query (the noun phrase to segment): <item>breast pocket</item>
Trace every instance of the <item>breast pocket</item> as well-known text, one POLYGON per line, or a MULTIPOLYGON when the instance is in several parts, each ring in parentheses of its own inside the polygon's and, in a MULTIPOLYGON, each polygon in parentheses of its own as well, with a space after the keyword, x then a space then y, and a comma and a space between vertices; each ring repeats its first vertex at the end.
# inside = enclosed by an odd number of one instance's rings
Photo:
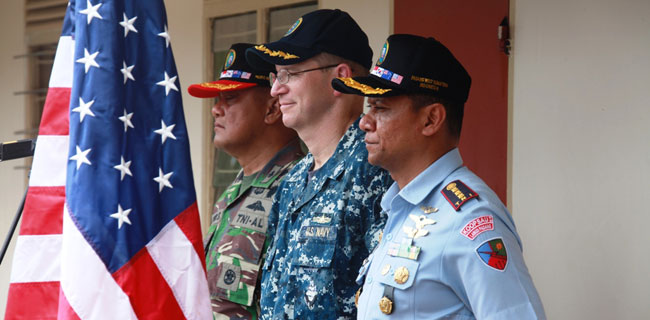
POLYGON ((337 229, 335 226, 313 224, 301 227, 298 240, 298 248, 294 249, 295 254, 292 259, 291 263, 296 270, 295 285, 292 290, 296 298, 296 302, 294 308, 297 318, 308 317, 319 319, 327 319, 333 316, 332 312, 336 305, 336 296, 333 289, 334 280, 332 266, 333 259, 335 254, 337 229))
POLYGON ((306 225, 301 227, 298 242, 300 247, 296 252, 292 264, 299 266, 317 268, 325 268, 330 267, 334 253, 336 242, 337 228, 334 226, 312 225, 306 225))

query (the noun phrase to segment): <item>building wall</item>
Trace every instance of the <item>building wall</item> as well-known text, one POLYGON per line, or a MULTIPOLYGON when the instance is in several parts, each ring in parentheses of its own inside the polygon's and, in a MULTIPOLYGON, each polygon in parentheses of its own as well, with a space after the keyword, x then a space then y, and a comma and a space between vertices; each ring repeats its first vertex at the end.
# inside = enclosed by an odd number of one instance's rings
MULTIPOLYGON (((627 0, 615 2, 600 0, 547 1, 539 2, 511 0, 511 15, 514 51, 511 60, 511 108, 510 141, 511 208, 522 238, 528 266, 541 294, 549 319, 643 319, 649 314, 650 280, 646 267, 650 264, 647 246, 650 237, 643 230, 650 222, 649 210, 644 208, 643 201, 650 198, 650 99, 647 94, 650 79, 650 2, 627 0)), ((202 22, 202 0, 166 1, 172 44, 178 69, 190 139, 195 181, 198 195, 202 195, 202 177, 210 172, 205 169, 202 145, 205 138, 204 117, 209 115, 199 100, 187 96, 186 89, 190 83, 202 81, 205 60, 204 33, 202 22)), ((26 64, 12 56, 24 53, 22 1, 8 1, 0 12, 0 36, 4 43, 0 50, 0 141, 19 139, 13 132, 24 128, 24 98, 12 93, 24 89, 26 64)), ((364 1, 322 0, 319 5, 324 8, 339 7, 351 13, 369 35, 375 56, 392 28, 392 0, 364 1)), ((14 170, 22 161, 14 160, 0 165, 0 235, 4 237, 25 187, 25 171, 14 170)), ((4 313, 12 257, 9 253, 0 267, 0 315, 4 313)))
POLYGON ((179 90, 182 94, 182 98, 190 144, 192 166, 199 210, 202 215, 211 214, 202 207, 203 188, 202 184, 204 175, 212 174, 204 165, 204 151, 202 147, 204 139, 208 138, 203 131, 212 129, 203 127, 203 117, 210 115, 209 111, 204 108, 202 100, 190 96, 186 89, 192 84, 204 81, 203 76, 203 69, 205 65, 203 54, 204 50, 203 43, 203 33, 210 30, 203 30, 202 17, 203 0, 191 0, 175 1, 165 0, 169 31, 171 38, 171 43, 180 82, 179 90))
POLYGON ((514 40, 512 82, 512 202, 511 206, 522 240, 527 263, 544 303, 549 319, 647 319, 650 312, 649 235, 646 229, 650 222, 650 213, 644 203, 650 195, 650 2, 629 0, 612 2, 607 0, 539 1, 515 1, 511 2, 514 40))
MULTIPOLYGON (((14 92, 25 90, 27 85, 26 79, 27 59, 14 59, 14 56, 26 53, 24 38, 24 28, 23 1, 5 1, 0 12, 0 37, 2 44, 0 48, 0 142, 16 140, 26 138, 14 132, 24 130, 25 118, 25 96, 19 95, 14 95, 14 92)), ((5 162, 0 162, 0 239, 3 243, 25 190, 27 170, 13 168, 16 166, 25 166, 25 160, 16 159, 5 162)), ((0 317, 3 317, 6 304, 8 286, 13 255, 13 249, 18 231, 16 231, 12 240, 11 245, 0 266, 0 317)))

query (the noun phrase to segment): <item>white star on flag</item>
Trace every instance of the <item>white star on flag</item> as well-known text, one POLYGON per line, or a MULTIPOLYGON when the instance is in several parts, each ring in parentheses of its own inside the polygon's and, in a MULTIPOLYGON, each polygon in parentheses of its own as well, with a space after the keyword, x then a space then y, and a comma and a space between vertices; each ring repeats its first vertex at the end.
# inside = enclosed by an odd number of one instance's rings
POLYGON ((177 76, 171 77, 171 79, 165 70, 164 75, 165 79, 156 83, 157 85, 166 87, 165 88, 166 97, 171 89, 178 91, 178 89, 174 83, 176 80, 177 76))
POLYGON ((126 13, 123 13, 123 19, 125 19, 121 22, 119 22, 120 25, 124 27, 124 37, 126 37, 127 36, 129 31, 132 31, 136 33, 138 32, 134 26, 133 24, 137 18, 137 16, 134 17, 130 19, 126 16, 126 13))
POLYGON ((98 12, 99 7, 103 4, 101 3, 96 4, 98 5, 93 6, 90 1, 91 0, 87 0, 87 8, 83 10, 79 11, 79 13, 88 15, 87 16, 87 25, 88 23, 89 25, 93 18, 103 19, 101 15, 98 12))
POLYGON ((123 61, 123 68, 121 69, 120 70, 124 77, 124 84, 126 84, 128 78, 129 79, 135 81, 134 77, 131 72, 133 69, 135 65, 127 66, 125 61, 123 61))
POLYGON ((166 46, 167 47, 169 47, 170 39, 170 34, 169 36, 167 25, 165 25, 164 28, 164 32, 158 33, 158 36, 165 38, 166 46))
POLYGON ((78 112, 80 115, 80 123, 83 121, 85 116, 88 115, 94 117, 95 117, 95 115, 90 109, 93 103, 94 103, 94 99, 88 102, 86 104, 80 96, 79 101, 80 105, 77 107, 72 109, 73 112, 78 112))
POLYGON ((85 66, 85 73, 88 73, 90 66, 93 66, 98 68, 100 67, 95 60, 96 56, 98 55, 99 51, 96 52, 91 55, 85 47, 84 49, 84 56, 83 58, 79 58, 76 62, 83 63, 85 66))
POLYGON ((170 177, 172 176, 173 172, 170 172, 166 174, 165 175, 160 167, 159 170, 159 176, 154 178, 153 180, 159 183, 159 194, 163 189, 165 187, 173 188, 172 184, 169 181, 170 177))
POLYGON ((127 114, 126 109, 124 109, 124 115, 120 117, 118 119, 124 123, 124 132, 127 132, 127 128, 129 127, 134 128, 134 126, 131 121, 131 119, 133 116, 133 112, 127 114))
POLYGON ((119 165, 115 165, 114 168, 120 171, 121 175, 120 180, 122 181, 125 175, 133 176, 130 170, 131 161, 125 162, 123 156, 121 156, 121 162, 119 165))
POLYGON ((176 140, 176 138, 172 131, 175 126, 175 124, 169 125, 171 126, 166 126, 166 125, 162 119, 161 122, 161 129, 155 130, 154 132, 161 135, 162 143, 163 144, 168 137, 173 139, 176 140))
POLYGON ((111 214, 110 217, 118 220, 118 229, 120 229, 123 223, 127 223, 131 226, 131 222, 128 216, 132 210, 132 209, 123 210, 120 204, 118 204, 118 212, 111 214))
POLYGON ((70 160, 74 160, 77 162, 76 165, 77 170, 79 169, 82 163, 84 163, 91 166, 91 162, 88 160, 87 155, 91 150, 90 148, 86 150, 82 151, 79 146, 76 146, 76 154, 69 158, 70 160))

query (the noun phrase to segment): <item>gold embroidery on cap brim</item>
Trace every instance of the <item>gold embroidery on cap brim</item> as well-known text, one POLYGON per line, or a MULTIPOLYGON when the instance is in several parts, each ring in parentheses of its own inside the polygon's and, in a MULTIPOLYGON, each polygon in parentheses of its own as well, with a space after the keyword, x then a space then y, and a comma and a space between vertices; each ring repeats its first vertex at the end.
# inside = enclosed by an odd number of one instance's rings
POLYGON ((373 88, 367 85, 358 82, 351 78, 337 78, 340 80, 347 86, 351 88, 356 89, 360 91, 364 94, 383 94, 387 92, 393 90, 391 89, 390 89, 373 88))
POLYGON ((270 56, 274 57, 278 56, 286 60, 291 59, 299 58, 299 56, 291 54, 281 51, 274 51, 268 48, 263 45, 258 45, 254 47, 254 48, 270 56))
POLYGON ((201 87, 208 88, 215 88, 221 90, 225 90, 237 88, 242 85, 240 84, 226 84, 228 85, 221 84, 215 83, 217 84, 209 83, 203 83, 202 82, 201 87))

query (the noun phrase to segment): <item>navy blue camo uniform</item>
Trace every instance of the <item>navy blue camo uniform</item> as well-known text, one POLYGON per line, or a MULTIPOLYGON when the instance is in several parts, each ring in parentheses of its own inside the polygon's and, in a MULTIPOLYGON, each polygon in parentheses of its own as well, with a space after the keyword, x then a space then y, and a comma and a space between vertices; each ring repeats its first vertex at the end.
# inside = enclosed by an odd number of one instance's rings
POLYGON ((379 207, 380 198, 392 182, 386 170, 368 164, 363 132, 358 128, 358 119, 347 131, 340 141, 333 156, 309 178, 309 170, 313 165, 313 157, 310 153, 297 164, 281 184, 269 216, 269 228, 276 228, 275 235, 269 249, 263 271, 262 281, 261 316, 265 319, 343 319, 355 317, 356 311, 354 299, 358 286, 355 281, 359 268, 376 244, 385 220, 379 207))

